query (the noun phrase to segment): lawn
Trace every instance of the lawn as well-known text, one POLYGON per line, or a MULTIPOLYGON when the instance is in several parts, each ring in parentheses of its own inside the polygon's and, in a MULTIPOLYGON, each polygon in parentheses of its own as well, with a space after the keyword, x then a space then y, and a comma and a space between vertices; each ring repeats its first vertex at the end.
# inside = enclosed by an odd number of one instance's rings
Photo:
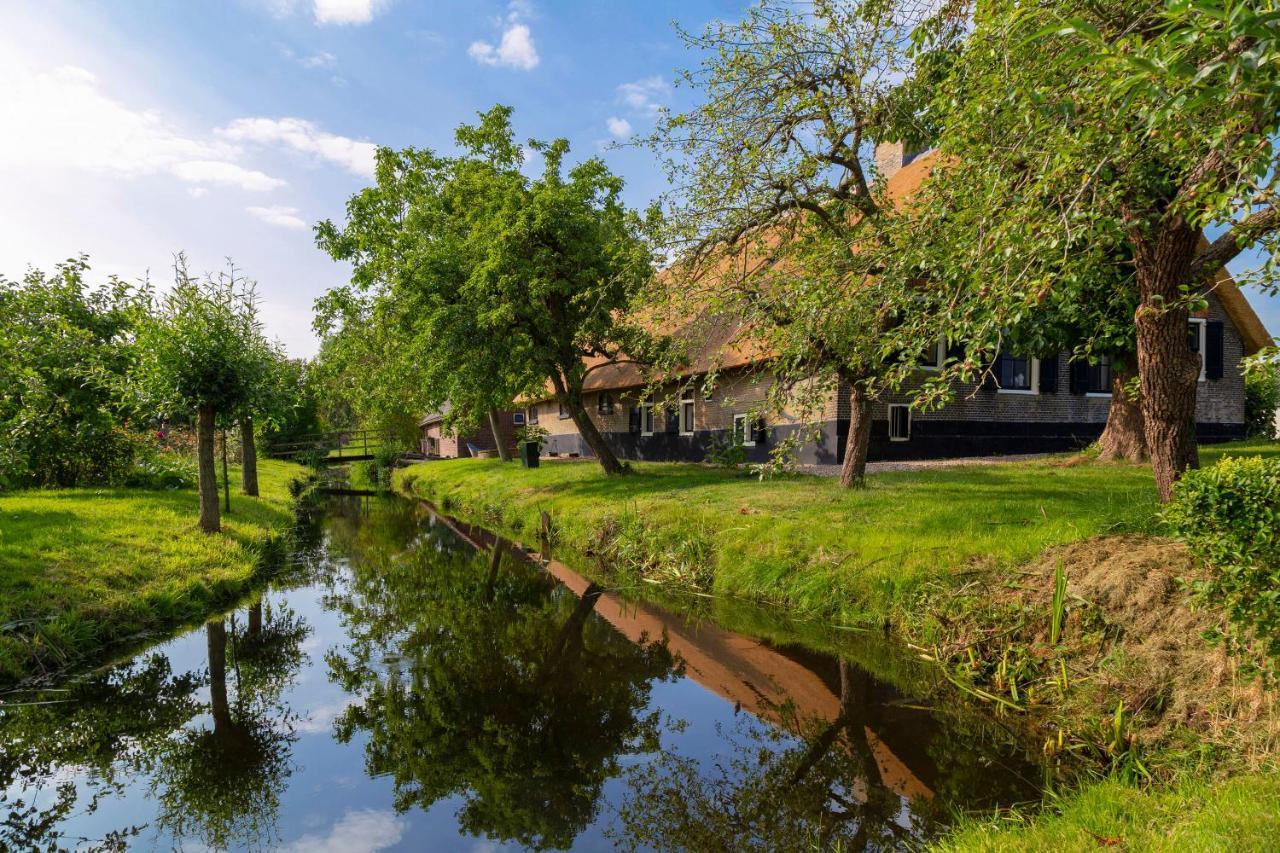
POLYGON ((232 514, 223 516, 223 533, 208 535, 197 530, 198 500, 194 490, 91 489, 37 490, 0 494, 0 683, 60 667, 115 642, 201 616, 242 593, 260 566, 264 545, 292 522, 290 482, 306 474, 301 466, 266 459, 259 461, 260 498, 244 497, 232 486, 232 514))
MULTIPOLYGON (((977 566, 1014 566, 1033 558, 1048 546, 1106 533, 1155 531, 1156 500, 1149 467, 1099 462, 1083 456, 1063 456, 997 465, 939 468, 872 475, 865 491, 842 490, 834 480, 800 475, 763 482, 731 471, 689 464, 638 463, 632 475, 608 479, 590 462, 553 462, 531 470, 493 460, 457 460, 424 462, 397 473, 417 493, 512 534, 533 539, 540 509, 551 515, 558 544, 581 554, 599 554, 607 568, 662 582, 782 604, 802 615, 822 615, 848 621, 878 621, 908 603, 923 583, 977 566)), ((1224 454, 1280 454, 1280 443, 1241 442, 1203 448, 1203 462, 1210 465, 1224 454)))

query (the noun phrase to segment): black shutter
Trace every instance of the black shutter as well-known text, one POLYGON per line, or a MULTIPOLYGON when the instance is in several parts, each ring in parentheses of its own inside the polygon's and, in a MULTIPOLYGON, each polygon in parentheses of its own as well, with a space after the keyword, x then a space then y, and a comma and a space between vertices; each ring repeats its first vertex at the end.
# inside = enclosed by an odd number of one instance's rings
POLYGON ((947 343, 945 354, 945 358, 949 360, 963 360, 965 353, 965 348, 962 342, 958 341, 954 343, 947 343))
POLYGON ((1040 359, 1039 374, 1039 391, 1044 394, 1050 394, 1057 393, 1058 385, 1058 355, 1040 359))
POLYGON ((1211 380, 1222 379, 1224 374, 1224 324, 1219 321, 1207 321, 1205 333, 1206 351, 1203 355, 1206 379, 1211 380))
POLYGON ((763 418, 758 416, 752 423, 752 440, 757 444, 763 444, 767 443, 768 431, 763 418))
POLYGON ((672 434, 679 432, 678 410, 674 407, 669 406, 665 408, 665 432, 672 434))
POLYGON ((1070 363, 1070 378, 1069 393, 1076 395, 1082 395, 1087 393, 1089 385, 1089 374, 1090 368, 1089 363, 1085 360, 1078 360, 1070 363))
POLYGON ((631 406, 629 410, 629 432, 634 434, 641 433, 641 409, 637 406, 631 406))

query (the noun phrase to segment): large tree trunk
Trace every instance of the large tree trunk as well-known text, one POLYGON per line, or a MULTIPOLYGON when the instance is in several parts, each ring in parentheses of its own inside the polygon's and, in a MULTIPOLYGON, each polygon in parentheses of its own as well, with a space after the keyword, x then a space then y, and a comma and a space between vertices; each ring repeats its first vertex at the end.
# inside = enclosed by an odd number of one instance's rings
POLYGON ((1198 231, 1180 220, 1163 224, 1151 239, 1134 239, 1134 257, 1140 300, 1136 314, 1137 350, 1145 434, 1161 503, 1169 500, 1173 484, 1186 469, 1199 467, 1195 428, 1195 403, 1201 360, 1187 346, 1188 309, 1180 303, 1180 286, 1189 282, 1191 264, 1200 236, 1198 231))
POLYGON ((247 416, 240 418, 242 481, 242 491, 244 495, 259 496, 256 448, 252 418, 247 416))
POLYGON ((604 439, 595 424, 590 418, 583 404, 581 387, 570 389, 559 375, 554 375, 553 382, 558 402, 566 408, 584 440, 598 460, 607 475, 624 475, 629 469, 620 462, 613 450, 604 439))
POLYGON ((840 479, 843 488, 861 488, 865 486, 865 475, 872 421, 870 396, 859 380, 850 383, 850 421, 840 479))
POLYGON ((1101 451, 1100 458, 1105 461, 1120 460, 1136 463, 1146 463, 1148 455, 1140 395, 1132 395, 1126 392, 1130 382, 1137 375, 1133 355, 1126 355, 1123 362, 1118 357, 1112 361, 1112 396, 1106 425, 1099 441, 1101 451))
POLYGON ((490 410, 488 414, 489 426, 501 461, 506 462, 511 461, 511 456, 510 449, 506 443, 499 424, 499 419, 497 410, 490 410))
POLYGON ((212 405, 200 405, 198 410, 197 448, 198 462, 198 488, 200 504, 199 524, 202 531, 211 533, 220 531, 220 526, 215 459, 215 431, 214 427, 215 413, 212 405))

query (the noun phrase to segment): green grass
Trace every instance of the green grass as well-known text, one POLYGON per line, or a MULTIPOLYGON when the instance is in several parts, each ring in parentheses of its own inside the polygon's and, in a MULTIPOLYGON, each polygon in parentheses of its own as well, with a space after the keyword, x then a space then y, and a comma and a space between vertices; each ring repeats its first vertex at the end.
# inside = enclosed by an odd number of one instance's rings
POLYGON ((198 502, 194 490, 162 491, 121 488, 42 490, 0 494, 0 682, 15 680, 63 665, 145 631, 161 629, 199 616, 239 595, 253 579, 266 544, 292 522, 289 483, 305 474, 301 466, 265 459, 259 462, 260 499, 237 495, 238 470, 232 469, 232 514, 223 516, 223 533, 207 536, 197 528, 198 502))
MULTIPOLYGON (((1055 458, 995 465, 944 468, 872 475, 865 491, 843 490, 833 480, 807 476, 761 481, 714 468, 684 464, 640 463, 632 475, 607 479, 594 463, 549 463, 531 471, 495 460, 455 460, 421 463, 398 473, 400 483, 408 476, 420 494, 512 534, 533 537, 541 508, 552 514, 558 543, 580 553, 603 551, 611 567, 639 573, 649 580, 699 585, 711 591, 783 604, 796 613, 875 622, 907 603, 921 584, 978 566, 1013 566, 1031 559, 1048 546, 1100 534, 1152 530, 1156 500, 1149 467, 1055 458)), ((1243 442, 1203 448, 1206 465, 1225 453, 1280 453, 1276 443, 1243 442)))
POLYGON ((1094 850, 1108 846, 1130 851, 1209 851, 1274 849, 1280 836, 1280 774, 1248 774, 1214 784, 1202 781, 1186 781, 1172 786, 1142 790, 1112 779, 1089 786, 1032 820, 1024 817, 979 822, 971 820, 935 848, 956 853, 975 851, 1043 851, 1094 850))

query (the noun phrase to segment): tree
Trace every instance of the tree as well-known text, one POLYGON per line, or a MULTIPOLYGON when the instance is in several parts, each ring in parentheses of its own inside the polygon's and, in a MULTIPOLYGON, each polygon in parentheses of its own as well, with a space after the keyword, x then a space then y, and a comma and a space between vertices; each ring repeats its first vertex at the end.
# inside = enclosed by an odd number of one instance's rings
POLYGON ((887 272, 884 254, 898 222, 898 202, 887 194, 885 177, 867 157, 873 141, 912 143, 918 134, 900 83, 915 70, 906 37, 929 14, 926 4, 821 0, 803 8, 781 0, 764 0, 737 23, 713 22, 701 36, 680 32, 687 45, 703 54, 702 66, 683 75, 687 84, 704 89, 704 102, 685 113, 663 115, 647 143, 660 154, 674 188, 667 198, 668 241, 680 259, 657 300, 675 317, 699 313, 740 321, 745 336, 771 354, 776 389, 791 395, 798 386, 841 384, 849 389, 852 413, 840 482, 853 487, 863 483, 871 422, 870 405, 881 383, 897 368, 899 378, 926 346, 921 340, 909 354, 886 347, 881 335, 896 323, 896 307, 906 300, 911 278, 887 272))
POLYGON ((583 382, 590 369, 583 360, 637 357, 648 339, 625 316, 633 297, 651 276, 651 255, 641 235, 641 218, 621 203, 622 182, 596 157, 564 169, 567 141, 530 142, 529 149, 544 160, 542 177, 530 179, 521 172, 527 151, 515 142, 510 107, 494 106, 474 125, 461 125, 455 134, 462 155, 448 158, 423 149, 380 150, 376 184, 351 198, 343 228, 326 221, 317 226, 318 244, 333 257, 353 263, 353 285, 332 291, 318 303, 318 329, 329 338, 340 334, 342 360, 368 366, 359 381, 387 405, 414 403, 419 411, 439 409, 448 401, 454 420, 476 423, 492 409, 507 407, 516 395, 550 386, 607 473, 625 470, 588 416, 583 403, 583 382))
POLYGON ((1029 5, 1001 1, 977 5, 973 24, 933 104, 944 166, 918 208, 925 212, 918 235, 935 237, 933 257, 911 259, 950 270, 971 285, 951 306, 953 324, 964 329, 975 346, 992 347, 1008 324, 1039 310, 1051 293, 1065 303, 1089 284, 1087 276, 1074 274, 1117 257, 1128 257, 1135 300, 1134 335, 1144 434, 1162 501, 1182 471, 1198 464, 1194 415, 1200 363, 1186 345, 1188 313, 1201 307, 1223 264, 1254 244, 1274 249, 1277 230, 1275 148, 1280 100, 1274 31, 1275 3, 1220 2, 1155 5, 1108 2, 1087 6, 1063 2, 1029 5), (1226 230, 1210 243, 1203 235, 1210 225, 1226 230))
POLYGON ((197 415, 197 441, 201 530, 217 533, 220 526, 214 455, 215 423, 219 415, 231 419, 254 399, 255 385, 263 378, 261 336, 252 289, 241 280, 224 277, 196 280, 188 275, 182 254, 176 260, 174 288, 161 299, 139 333, 138 386, 148 407, 157 413, 194 409, 197 415))
POLYGON ((18 283, 0 277, 0 398, 0 488, 7 482, 17 486, 70 486, 80 484, 103 484, 121 480, 133 463, 135 449, 127 425, 134 411, 124 381, 134 357, 133 334, 146 309, 149 293, 114 278, 94 289, 87 284, 88 260, 82 257, 61 263, 51 275, 32 270, 18 283))

